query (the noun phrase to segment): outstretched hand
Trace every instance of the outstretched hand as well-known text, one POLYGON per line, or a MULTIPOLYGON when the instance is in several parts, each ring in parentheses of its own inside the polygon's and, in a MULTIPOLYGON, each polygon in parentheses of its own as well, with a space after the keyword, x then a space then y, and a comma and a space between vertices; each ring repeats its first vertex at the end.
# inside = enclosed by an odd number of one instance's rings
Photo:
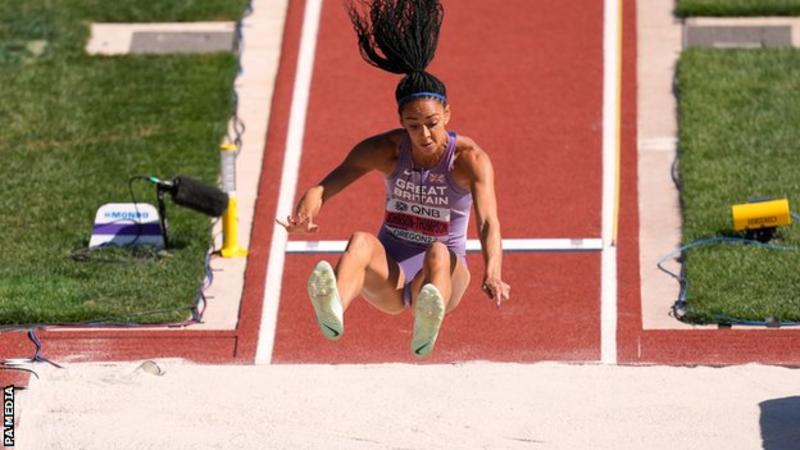
POLYGON ((504 282, 498 277, 486 277, 481 287, 482 291, 492 300, 496 302, 496 306, 499 308, 503 300, 507 301, 510 300, 510 285, 504 282))
POLYGON ((276 218, 276 222, 285 228, 288 233, 298 232, 305 233, 314 233, 318 231, 318 225, 313 222, 314 217, 319 213, 322 205, 322 190, 319 188, 310 188, 303 196, 298 203, 293 214, 286 217, 286 222, 276 218))
POLYGON ((293 233, 297 232, 304 233, 316 233, 318 230, 318 225, 313 222, 311 217, 304 217, 296 215, 288 215, 285 221, 276 218, 276 222, 285 228, 288 233, 293 233))

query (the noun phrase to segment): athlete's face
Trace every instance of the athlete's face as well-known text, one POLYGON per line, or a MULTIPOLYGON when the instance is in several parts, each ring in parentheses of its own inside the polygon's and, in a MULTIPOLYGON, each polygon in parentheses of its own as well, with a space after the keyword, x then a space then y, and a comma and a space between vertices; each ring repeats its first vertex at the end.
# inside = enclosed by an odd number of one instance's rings
POLYGON ((408 133, 415 148, 427 153, 436 153, 447 144, 447 132, 445 128, 450 118, 450 105, 444 106, 436 99, 422 99, 414 100, 404 105, 399 117, 402 126, 408 133))

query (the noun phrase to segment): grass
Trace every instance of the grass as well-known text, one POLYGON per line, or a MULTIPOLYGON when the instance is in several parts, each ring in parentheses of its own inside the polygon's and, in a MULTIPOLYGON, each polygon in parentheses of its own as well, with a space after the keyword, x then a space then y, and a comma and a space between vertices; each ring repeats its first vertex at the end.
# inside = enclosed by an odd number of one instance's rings
MULTIPOLYGON (((800 207, 800 109, 800 51, 791 49, 771 50, 725 50, 691 49, 684 52, 679 62, 680 164, 682 191, 684 244, 706 237, 733 235, 730 206, 757 197, 787 197, 792 208, 800 207)), ((771 251, 756 247, 737 244, 705 246, 688 252, 685 264, 688 285, 687 300, 691 308, 690 321, 715 322, 721 314, 750 320, 762 320, 771 316, 786 321, 800 321, 800 251, 771 251)), ((800 247, 800 223, 779 229, 775 244, 800 247)))
MULTIPOLYGON (((237 68, 234 54, 92 57, 83 53, 90 21, 155 21, 235 19, 244 11, 245 0, 162 1, 30 0, 23 2, 0 2, 0 156, 0 181, 4 198, 0 210, 0 324, 58 323, 103 320, 149 323, 187 319, 204 275, 204 258, 210 244, 209 220, 203 215, 167 204, 171 239, 174 244, 167 255, 141 258, 126 250, 102 250, 87 262, 76 262, 69 257, 72 251, 87 246, 96 209, 105 202, 129 202, 128 179, 134 175, 155 175, 168 179, 181 172, 214 183, 218 173, 218 146, 224 135, 231 106, 229 90, 237 68), (161 314, 141 315, 152 310, 170 310, 161 314)), ((154 189, 141 183, 133 185, 138 200, 155 203, 154 189)))
POLYGON ((678 0, 676 10, 677 15, 685 17, 694 16, 786 16, 800 15, 800 0, 678 0))

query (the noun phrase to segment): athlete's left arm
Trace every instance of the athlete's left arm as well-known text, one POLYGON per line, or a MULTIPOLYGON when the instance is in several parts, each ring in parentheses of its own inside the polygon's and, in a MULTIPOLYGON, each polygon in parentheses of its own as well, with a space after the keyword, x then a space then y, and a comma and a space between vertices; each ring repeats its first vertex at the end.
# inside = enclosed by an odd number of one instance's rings
POLYGON ((502 241, 496 201, 494 182, 494 171, 488 154, 476 146, 462 153, 463 162, 470 177, 470 188, 472 193, 476 219, 485 265, 485 273, 482 286, 484 293, 496 302, 498 307, 503 299, 508 300, 510 296, 510 286, 502 280, 502 241))

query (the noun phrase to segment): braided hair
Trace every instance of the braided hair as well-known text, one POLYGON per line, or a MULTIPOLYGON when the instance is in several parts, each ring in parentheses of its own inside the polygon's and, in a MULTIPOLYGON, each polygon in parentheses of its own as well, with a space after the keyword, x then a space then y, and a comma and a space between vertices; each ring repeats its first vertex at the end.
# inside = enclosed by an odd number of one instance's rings
POLYGON ((352 0, 348 7, 349 15, 357 36, 359 48, 362 58, 369 64, 391 73, 405 74, 396 87, 395 95, 399 111, 408 102, 417 98, 433 98, 446 105, 446 88, 443 82, 425 70, 433 59, 438 42, 439 33, 443 17, 443 8, 438 0, 357 0, 366 11, 362 14, 352 0))

